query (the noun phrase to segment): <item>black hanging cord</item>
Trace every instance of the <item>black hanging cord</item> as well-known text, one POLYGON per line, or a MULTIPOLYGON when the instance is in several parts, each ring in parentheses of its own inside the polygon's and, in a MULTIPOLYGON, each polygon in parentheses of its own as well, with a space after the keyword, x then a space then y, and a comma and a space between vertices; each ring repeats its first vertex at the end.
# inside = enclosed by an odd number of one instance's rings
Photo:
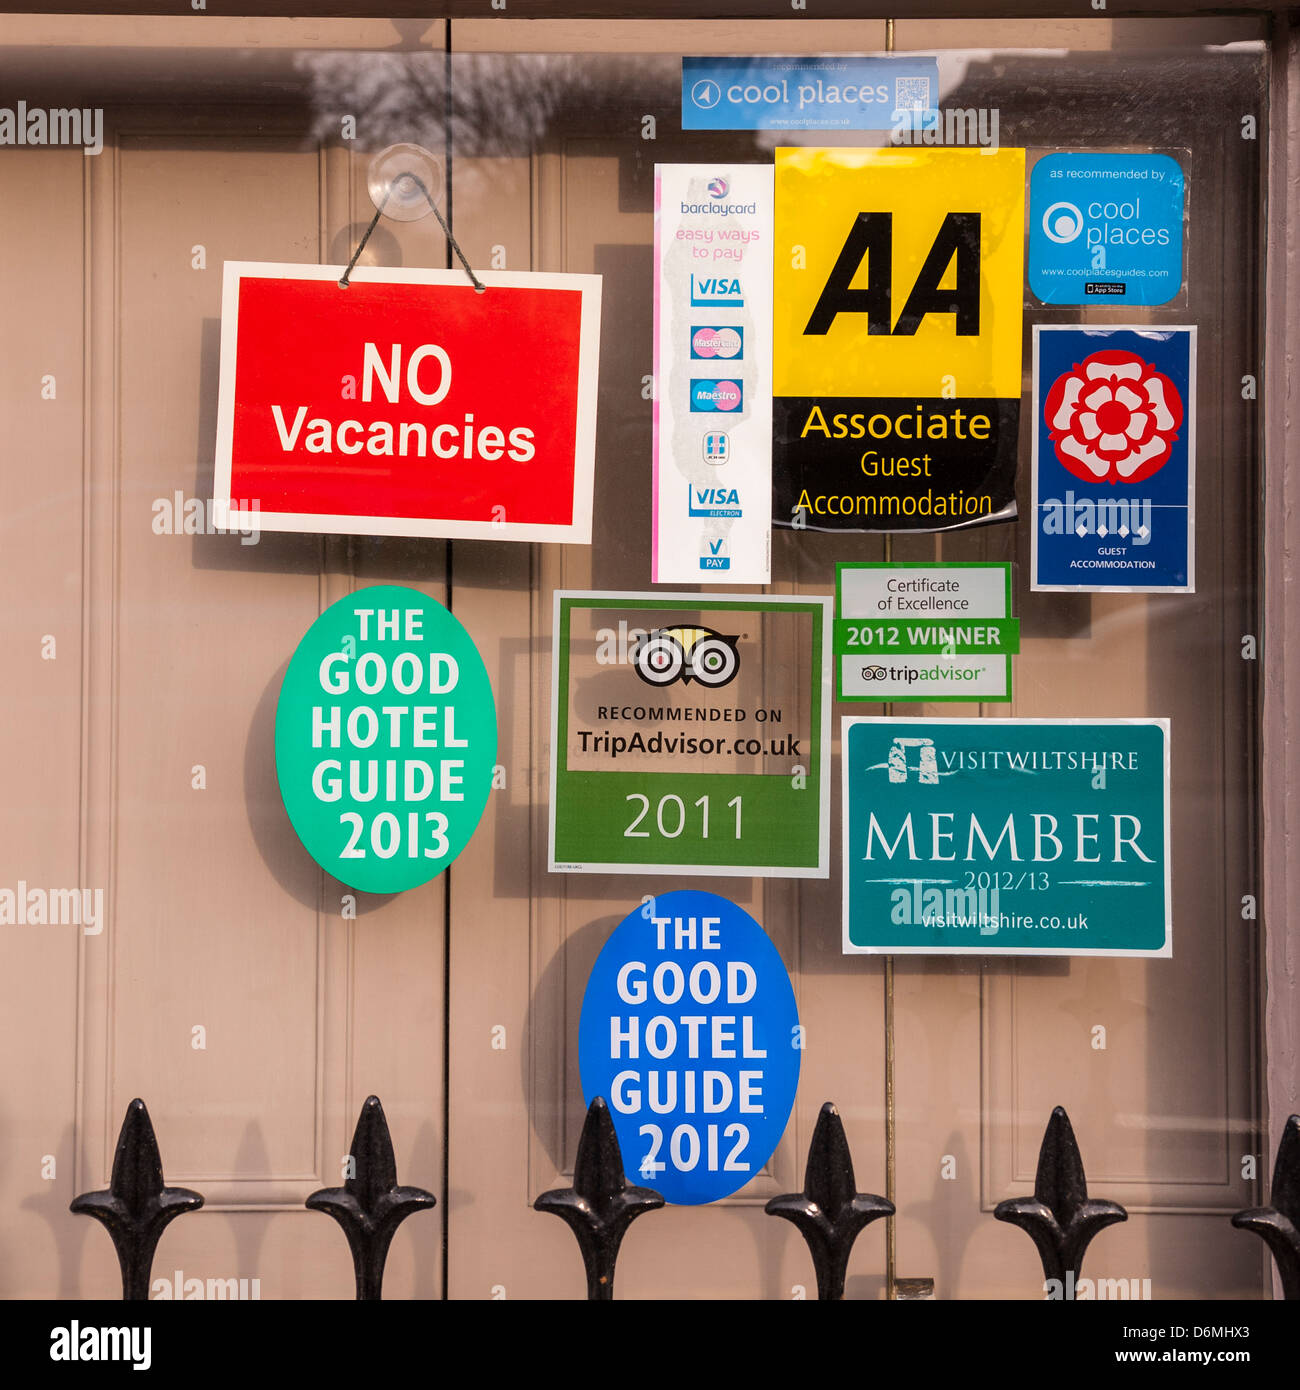
MULTIPOLYGON (((487 287, 476 275, 452 233, 450 228, 425 184, 418 176, 410 173, 402 173, 399 178, 409 180, 424 194, 437 220, 477 293, 483 293, 487 287)), ((391 183, 369 224, 338 283, 342 288, 348 288, 350 275, 359 257, 385 209, 394 185, 391 183)))
POLYGON ((361 238, 343 274, 338 283, 343 288, 348 288, 350 275, 359 257, 381 216, 391 193, 391 184, 385 194, 383 200, 375 212, 365 232, 361 238))

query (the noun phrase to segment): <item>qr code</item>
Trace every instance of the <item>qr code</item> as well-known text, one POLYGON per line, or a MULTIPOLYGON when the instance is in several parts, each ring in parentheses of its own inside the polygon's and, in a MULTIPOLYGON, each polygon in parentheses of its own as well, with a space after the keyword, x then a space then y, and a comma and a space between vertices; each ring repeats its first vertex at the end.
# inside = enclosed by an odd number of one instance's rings
POLYGON ((930 109, 930 78, 923 76, 898 77, 895 82, 895 111, 916 110, 925 111, 930 109))

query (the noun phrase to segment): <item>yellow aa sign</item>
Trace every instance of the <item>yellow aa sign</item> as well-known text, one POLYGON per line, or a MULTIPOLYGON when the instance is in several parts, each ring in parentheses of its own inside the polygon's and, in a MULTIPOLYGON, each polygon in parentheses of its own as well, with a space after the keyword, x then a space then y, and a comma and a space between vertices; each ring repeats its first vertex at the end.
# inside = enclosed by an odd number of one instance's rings
POLYGON ((1025 151, 1018 149, 781 149, 777 150, 773 385, 774 401, 774 521, 779 525, 837 530, 933 530, 1013 518, 1021 370, 1025 151))
POLYGON ((1022 149, 781 149, 776 158, 775 395, 942 396, 944 376, 954 377, 960 395, 1019 396, 1021 385, 1024 153, 1022 149))

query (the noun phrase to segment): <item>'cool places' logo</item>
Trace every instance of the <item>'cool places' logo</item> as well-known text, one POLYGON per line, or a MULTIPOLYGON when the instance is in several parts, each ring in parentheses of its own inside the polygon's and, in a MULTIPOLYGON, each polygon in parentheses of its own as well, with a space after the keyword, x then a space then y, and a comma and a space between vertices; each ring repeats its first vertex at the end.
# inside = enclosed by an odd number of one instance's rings
MULTIPOLYGON (((1115 349, 1095 352, 1054 381, 1044 405, 1044 417, 1058 462, 1071 474, 1087 484, 1134 485, 1153 476, 1170 460, 1184 417, 1183 401, 1173 381, 1133 352, 1115 349)), ((1042 528, 1046 535, 1114 536, 1140 547, 1151 542, 1153 502, 1149 497, 1078 498, 1069 490, 1064 497, 1042 501, 1042 528)))
POLYGON ((1170 228, 1163 226, 1148 226, 1141 212, 1141 197, 1129 200, 1093 201, 1086 204, 1086 211, 1070 201, 1058 201, 1051 204, 1043 214, 1040 224, 1045 235, 1057 245, 1069 245, 1085 234, 1085 244, 1090 248, 1109 246, 1169 246, 1171 239, 1170 228))

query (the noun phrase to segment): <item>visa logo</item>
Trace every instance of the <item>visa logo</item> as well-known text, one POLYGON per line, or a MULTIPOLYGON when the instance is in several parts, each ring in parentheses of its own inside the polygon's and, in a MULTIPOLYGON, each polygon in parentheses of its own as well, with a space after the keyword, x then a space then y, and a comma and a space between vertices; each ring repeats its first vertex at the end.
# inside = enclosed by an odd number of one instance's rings
POLYGON ((691 306, 704 307, 740 306, 745 303, 739 277, 698 277, 692 274, 691 279, 691 306))
POLYGON ((693 486, 688 484, 688 515, 692 517, 719 518, 740 518, 743 514, 737 489, 693 486))

